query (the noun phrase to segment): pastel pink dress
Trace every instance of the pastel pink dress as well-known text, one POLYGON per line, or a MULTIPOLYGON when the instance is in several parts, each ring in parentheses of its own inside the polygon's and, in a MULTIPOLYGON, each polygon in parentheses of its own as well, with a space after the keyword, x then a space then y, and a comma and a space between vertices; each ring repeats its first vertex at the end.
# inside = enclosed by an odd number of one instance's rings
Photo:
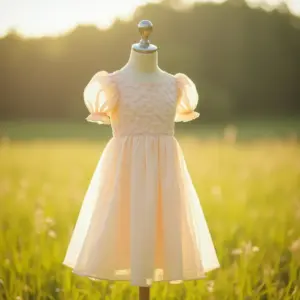
POLYGON ((148 286, 157 281, 179 281, 203 278, 206 272, 218 268, 219 264, 215 250, 198 197, 189 175, 182 151, 174 135, 174 122, 189 121, 198 117, 199 113, 194 111, 198 102, 198 95, 194 83, 184 74, 172 75, 166 72, 158 83, 140 83, 131 81, 124 71, 109 73, 102 71, 94 75, 84 91, 84 101, 90 113, 86 120, 100 124, 111 124, 113 136, 105 147, 94 173, 84 199, 63 264, 72 268, 74 273, 92 278, 107 280, 125 280, 136 286, 148 286))

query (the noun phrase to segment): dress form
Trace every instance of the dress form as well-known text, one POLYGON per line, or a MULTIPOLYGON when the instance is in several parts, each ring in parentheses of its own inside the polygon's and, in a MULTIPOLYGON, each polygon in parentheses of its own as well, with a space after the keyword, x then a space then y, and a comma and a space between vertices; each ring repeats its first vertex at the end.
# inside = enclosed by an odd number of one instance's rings
MULTIPOLYGON (((213 243, 200 203, 197 193, 192 181, 180 146, 174 135, 175 122, 189 122, 200 116, 195 110, 198 103, 198 94, 195 83, 186 75, 180 72, 174 75, 160 70, 157 63, 157 47, 143 41, 134 45, 127 65, 122 69, 112 73, 102 70, 93 75, 84 90, 84 102, 89 112, 86 120, 101 125, 111 125, 112 136, 102 153, 86 193, 69 245, 64 261, 65 265, 71 267, 75 274, 100 280, 127 281, 139 288, 139 300, 149 300, 151 283, 165 281, 171 284, 189 280, 202 279, 207 272, 220 267, 213 243)), ((141 36, 148 38, 150 25, 146 31, 144 25, 141 36)))
MULTIPOLYGON (((141 34, 141 39, 139 43, 133 44, 131 50, 128 62, 119 72, 126 72, 126 76, 127 76, 132 80, 136 82, 141 82, 154 83, 160 81, 165 74, 158 66, 158 58, 157 47, 149 42, 148 38, 152 30, 152 23, 146 20, 142 20, 138 25, 139 30, 141 34)), ((150 300, 150 287, 139 287, 139 300, 150 300)))
POLYGON ((129 59, 127 63, 120 71, 126 72, 134 80, 138 82, 147 82, 152 81, 154 82, 160 80, 162 75, 165 73, 161 70, 158 65, 158 52, 148 53, 150 54, 136 52, 133 48, 131 50, 129 59))
POLYGON ((144 20, 139 23, 139 29, 141 33, 142 38, 140 42, 136 44, 133 44, 131 50, 128 62, 119 72, 126 72, 126 76, 128 76, 135 82, 141 82, 154 83, 160 81, 165 74, 165 72, 159 68, 158 63, 158 56, 157 47, 149 43, 148 38, 152 30, 152 22, 144 20))

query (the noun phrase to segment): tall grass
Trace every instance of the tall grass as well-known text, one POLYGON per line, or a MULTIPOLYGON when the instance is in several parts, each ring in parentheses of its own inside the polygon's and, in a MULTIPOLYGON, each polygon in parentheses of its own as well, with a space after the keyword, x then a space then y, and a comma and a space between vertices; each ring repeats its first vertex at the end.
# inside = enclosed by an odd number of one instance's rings
MULTIPOLYGON (((240 299, 268 299, 273 300, 300 299, 300 146, 293 140, 263 140, 235 143, 234 133, 229 131, 225 140, 218 139, 202 141, 191 137, 179 139, 211 231, 220 261, 221 268, 208 274, 207 279, 176 285, 170 285, 166 283, 155 283, 152 288, 152 299, 207 299, 211 300, 240 299)), ((75 275, 62 262, 84 195, 105 142, 57 141, 31 141, 19 142, 3 139, 0 150, 0 299, 36 300, 41 299, 137 299, 137 289, 126 283, 117 282, 95 281, 75 275)))

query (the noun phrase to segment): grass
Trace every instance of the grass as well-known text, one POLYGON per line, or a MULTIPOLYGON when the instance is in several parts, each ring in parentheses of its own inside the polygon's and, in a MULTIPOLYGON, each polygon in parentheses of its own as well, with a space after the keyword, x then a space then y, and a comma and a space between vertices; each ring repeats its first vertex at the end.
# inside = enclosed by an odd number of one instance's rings
MULTIPOLYGON (((236 142, 235 128, 228 128, 225 132, 225 138, 199 138, 200 134, 185 136, 180 134, 178 138, 184 152, 187 163, 202 204, 221 264, 221 268, 208 274, 208 279, 188 282, 178 285, 170 285, 166 283, 155 283, 152 288, 152 299, 223 300, 229 299, 274 300, 300 299, 300 148, 294 135, 289 134, 284 137, 245 140, 236 142)), ((63 133, 54 125, 57 136, 50 130, 50 139, 38 140, 39 134, 28 131, 28 137, 9 126, 6 132, 13 139, 3 138, 0 147, 0 299, 7 300, 14 299, 18 300, 61 299, 67 300, 94 299, 137 299, 137 288, 131 286, 127 283, 102 281, 98 282, 72 274, 71 270, 61 264, 86 190, 97 162, 108 139, 105 132, 104 137, 96 141, 90 135, 88 140, 75 139, 76 134, 68 134, 74 139, 66 139, 63 133)), ((206 137, 213 136, 207 131, 206 137)), ((89 125, 95 131, 95 125, 89 125)))

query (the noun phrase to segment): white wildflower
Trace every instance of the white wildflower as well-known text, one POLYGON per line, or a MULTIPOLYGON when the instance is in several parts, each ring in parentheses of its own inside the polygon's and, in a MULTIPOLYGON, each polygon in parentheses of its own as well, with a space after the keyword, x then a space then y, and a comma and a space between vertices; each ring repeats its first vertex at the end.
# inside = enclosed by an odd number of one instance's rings
POLYGON ((296 252, 300 250, 300 238, 292 242, 291 246, 289 248, 291 252, 296 252))
POLYGON ((253 245, 251 241, 249 241, 243 244, 243 252, 247 255, 251 254, 252 253, 258 252, 259 251, 259 247, 254 245, 253 245))
POLYGON ((55 220, 49 217, 48 216, 45 220, 45 223, 49 225, 50 226, 56 225, 55 224, 55 220))
POLYGON ((54 240, 57 236, 57 235, 55 231, 53 230, 49 230, 48 233, 49 237, 53 238, 54 240))
POLYGON ((215 281, 211 280, 207 282, 207 288, 208 292, 212 293, 214 290, 214 282, 215 281))
POLYGON ((264 265, 263 271, 264 275, 265 276, 269 277, 274 275, 275 274, 275 270, 269 265, 264 265))
POLYGON ((257 246, 253 245, 251 241, 247 241, 249 242, 244 242, 240 248, 236 248, 232 250, 231 254, 236 256, 244 254, 245 255, 249 255, 253 253, 259 252, 260 250, 261 249, 257 246))
POLYGON ((243 253, 242 249, 238 248, 234 248, 236 249, 233 249, 231 253, 233 253, 231 254, 237 256, 242 254, 243 253))

